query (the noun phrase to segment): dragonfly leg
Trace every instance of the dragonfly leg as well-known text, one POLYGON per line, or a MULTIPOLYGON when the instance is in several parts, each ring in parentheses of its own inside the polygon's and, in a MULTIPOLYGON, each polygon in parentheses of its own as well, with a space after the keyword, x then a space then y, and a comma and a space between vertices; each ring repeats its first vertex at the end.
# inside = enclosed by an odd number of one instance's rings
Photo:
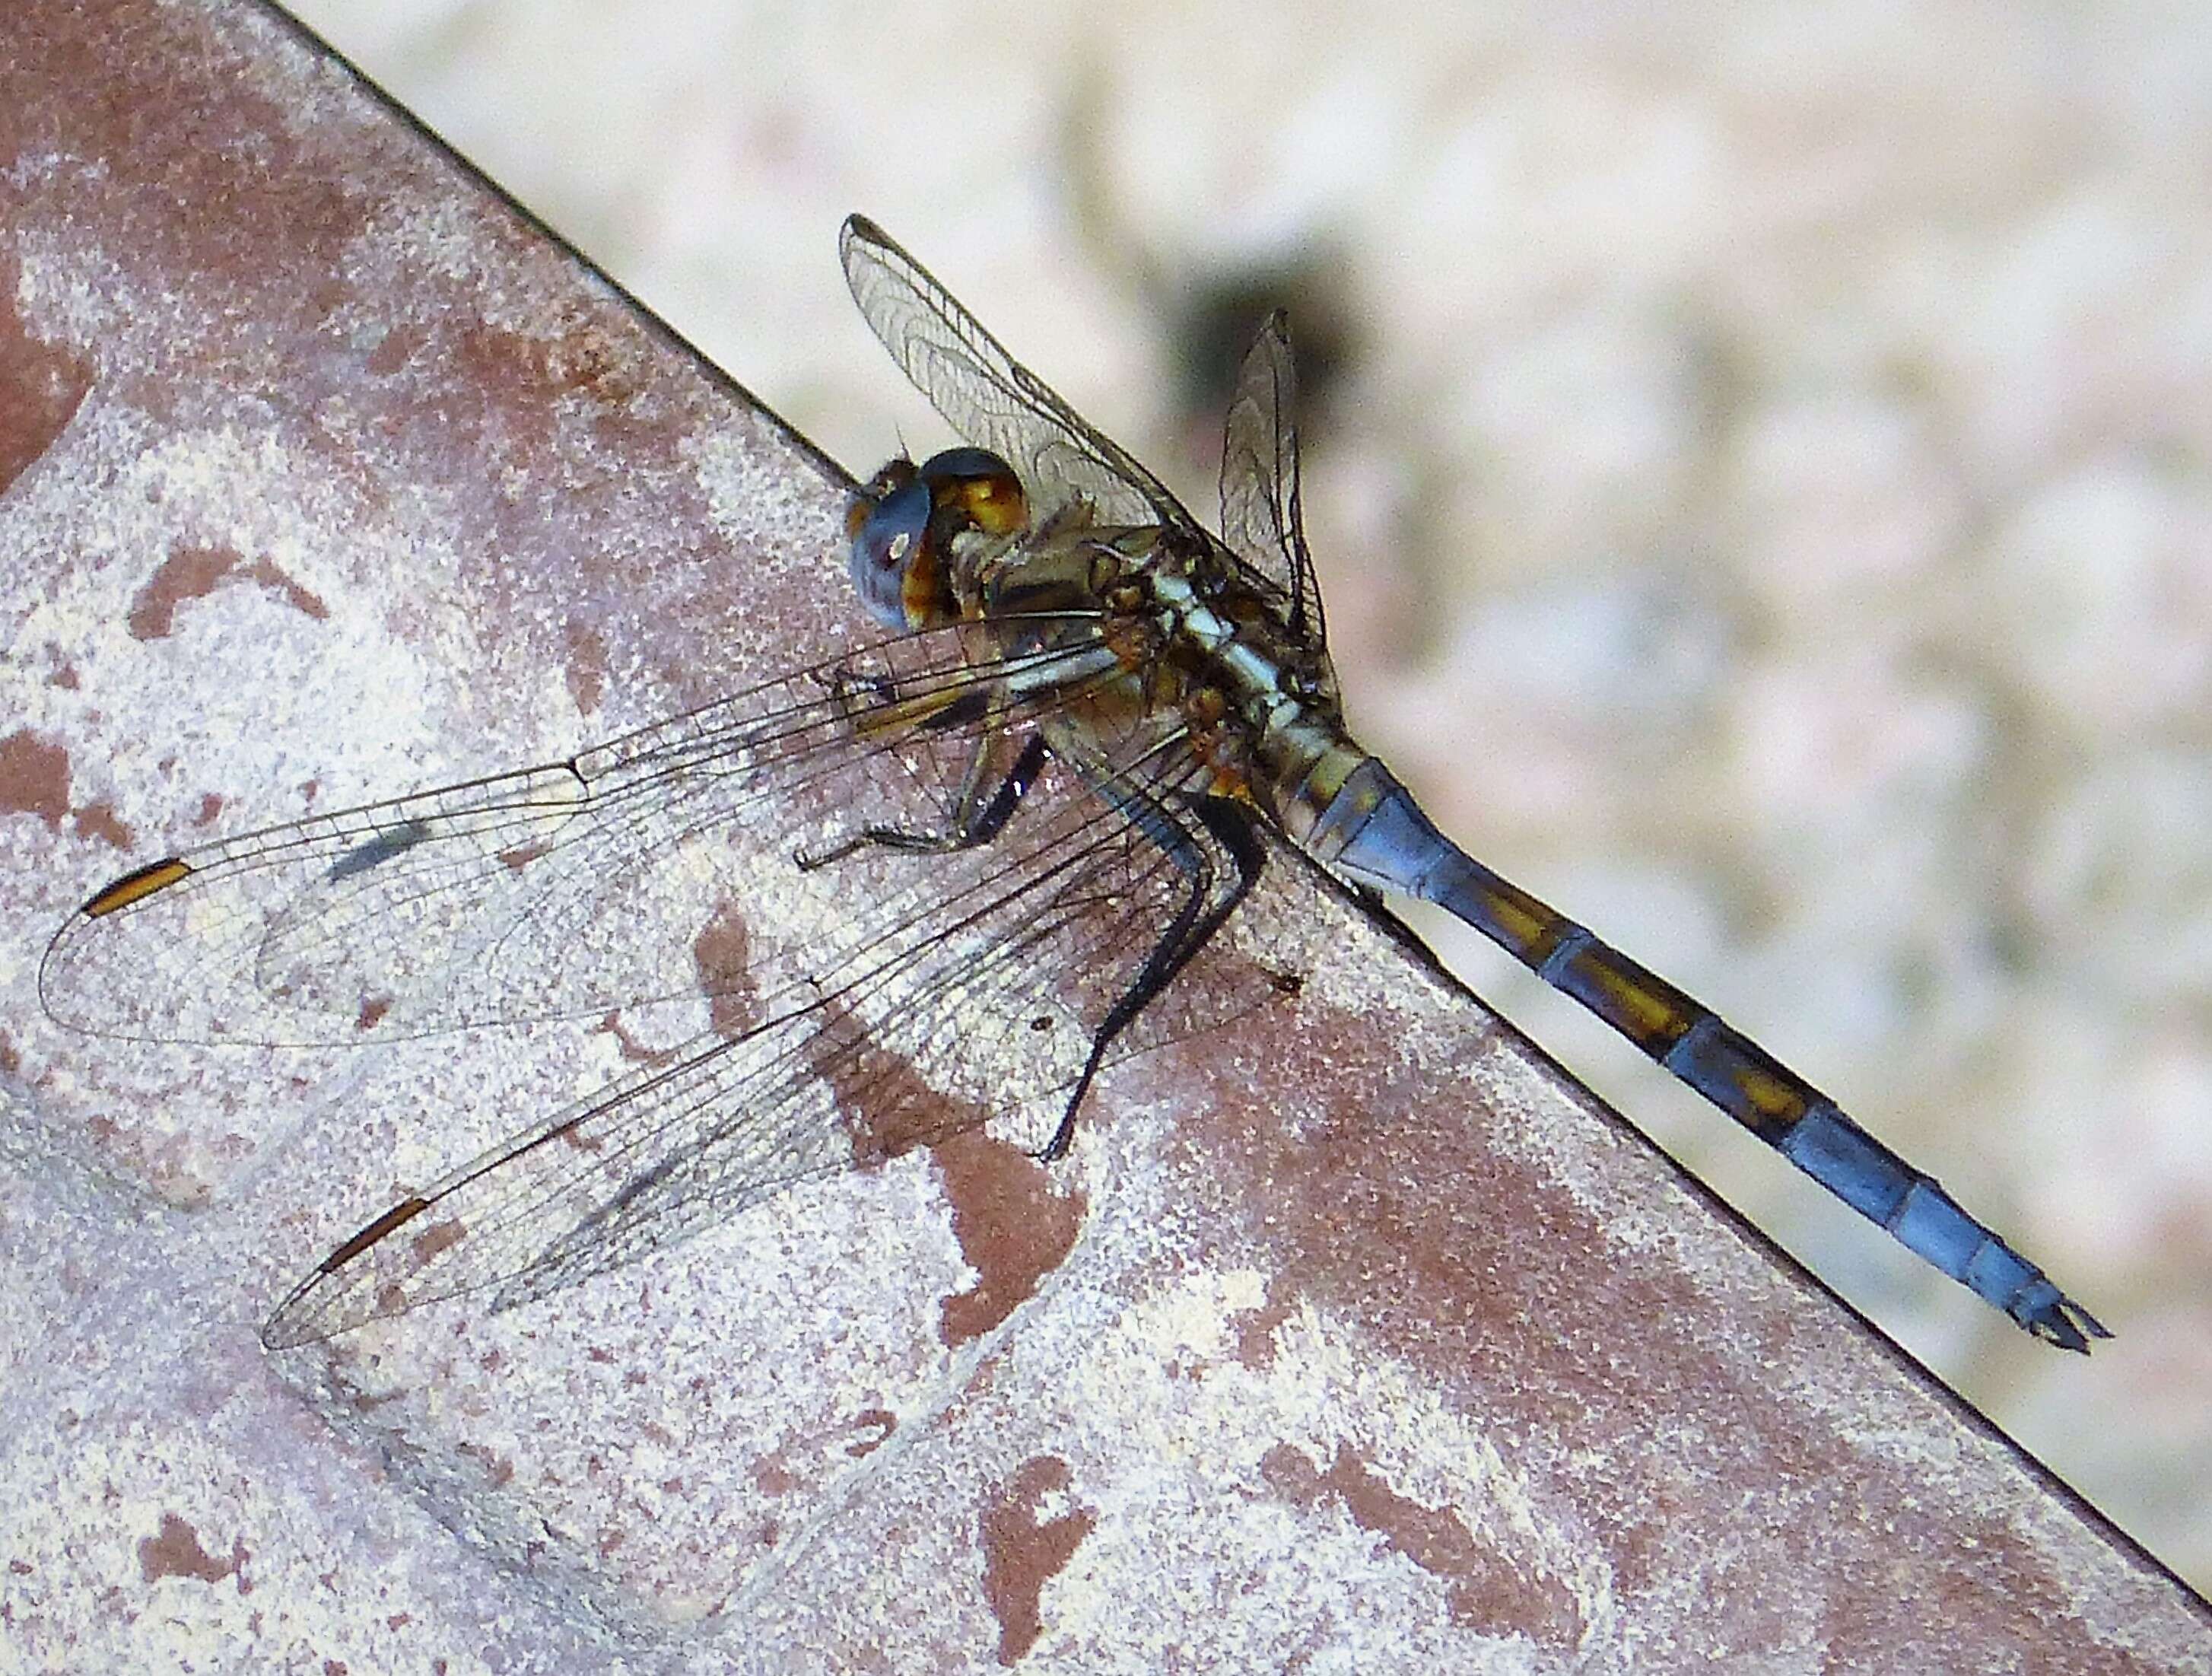
POLYGON ((1048 749, 1042 736, 1031 734, 1013 765, 985 795, 983 788, 989 783, 988 760, 996 734, 980 740, 945 826, 938 830, 909 830, 874 824, 826 849, 803 852, 798 858, 802 868, 812 870, 837 862, 865 847, 881 847, 908 853, 945 853, 977 847, 993 841, 1003 829, 1042 771, 1048 749))
POLYGON ((1157 796, 1108 782, 1097 789, 1183 874, 1189 886, 1184 901, 1151 949, 1146 960, 1094 1033, 1089 1056, 1073 1088, 1054 1133, 1033 1155, 1045 1163, 1063 1157, 1072 1143, 1076 1114, 1112 1043, 1170 984, 1222 926, 1258 881, 1266 850, 1247 807, 1223 797, 1198 797, 1188 801, 1187 817, 1157 796))

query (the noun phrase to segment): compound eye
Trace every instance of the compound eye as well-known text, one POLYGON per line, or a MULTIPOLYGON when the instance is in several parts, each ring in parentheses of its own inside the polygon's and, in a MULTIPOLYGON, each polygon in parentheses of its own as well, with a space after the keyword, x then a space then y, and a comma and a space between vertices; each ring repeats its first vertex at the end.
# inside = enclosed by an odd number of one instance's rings
POLYGON ((937 505, 965 519, 988 537, 1001 537, 1017 533, 1026 526, 1028 517, 1025 491, 1012 468, 1001 457, 981 448, 964 447, 942 451, 921 464, 919 476, 931 487, 937 505))
POLYGON ((890 460, 854 491, 846 509, 846 525, 848 539, 857 538, 863 527, 885 497, 918 480, 919 471, 911 460, 902 454, 890 460))
MULTIPOLYGON (((896 462, 906 466, 907 481, 878 495, 856 497, 847 518, 852 538, 848 564, 853 584, 870 613, 886 627, 901 630, 909 626, 904 602, 904 586, 908 572, 922 553, 933 507, 928 485, 912 477, 910 463, 896 462)), ((873 491, 892 468, 887 466, 869 486, 873 491)))

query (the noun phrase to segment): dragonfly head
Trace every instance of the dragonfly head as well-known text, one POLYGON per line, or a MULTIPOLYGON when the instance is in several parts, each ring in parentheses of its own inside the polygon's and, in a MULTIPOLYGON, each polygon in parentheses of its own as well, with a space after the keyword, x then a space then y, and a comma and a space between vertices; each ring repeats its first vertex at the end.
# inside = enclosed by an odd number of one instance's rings
POLYGON ((1016 474, 1004 460, 983 449, 960 448, 940 452, 918 466, 903 456, 889 462, 857 491, 847 513, 850 574, 856 590, 873 618, 890 629, 916 630, 957 619, 962 615, 949 560, 954 539, 969 530, 994 539, 1012 536, 1027 526, 1027 498, 1016 474))

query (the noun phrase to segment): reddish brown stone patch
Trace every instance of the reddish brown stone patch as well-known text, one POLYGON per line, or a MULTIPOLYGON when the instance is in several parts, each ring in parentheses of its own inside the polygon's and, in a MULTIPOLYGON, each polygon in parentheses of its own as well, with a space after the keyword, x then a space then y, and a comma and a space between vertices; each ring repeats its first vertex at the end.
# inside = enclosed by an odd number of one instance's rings
POLYGON ((1054 1456, 1036 1456, 1023 1463, 1010 1483, 984 1505, 980 1516, 980 1535, 985 1555, 983 1586, 986 1599, 1000 1627, 997 1655, 1001 1665, 1012 1666, 1028 1653, 1042 1635, 1041 1598, 1044 1585, 1064 1569, 1097 1522, 1093 1513, 1079 1509, 1041 1522, 1036 1514, 1045 1496, 1066 1490, 1072 1478, 1067 1463, 1054 1456))
POLYGON ((1273 1292, 1256 1308, 1233 1313, 1231 1319, 1236 1333, 1236 1356, 1240 1363, 1249 1368, 1261 1372, 1272 1366, 1275 1354, 1274 1333, 1295 1312, 1296 1298, 1288 1289, 1273 1292))
POLYGON ((1480 1538, 1449 1508, 1432 1508, 1399 1495, 1346 1444, 1341 1444, 1326 1472, 1316 1469, 1300 1449, 1285 1443, 1269 1451, 1261 1462, 1261 1476, 1279 1495, 1304 1508, 1334 1499, 1358 1526, 1382 1538, 1386 1547, 1448 1584, 1449 1609, 1455 1622, 1494 1634, 1520 1635, 1540 1645, 1568 1648, 1578 1644, 1587 1629, 1572 1595, 1561 1582, 1532 1574, 1518 1559, 1480 1538))
POLYGON ((135 848, 135 834, 116 814, 112 804, 102 801, 87 805, 75 814, 74 827, 80 835, 100 839, 122 852, 135 848))
MULTIPOLYGON (((0 740, 0 813, 32 814, 58 832, 64 818, 70 815, 71 764, 66 747, 46 742, 25 728, 0 740)), ((73 828, 79 835, 99 838, 125 852, 136 846, 135 834, 106 802, 97 802, 74 812, 73 828)))
POLYGON ((801 1486, 803 1480, 783 1461, 780 1450, 776 1454, 763 1457, 753 1465, 751 1475, 755 1486, 764 1495, 775 1497, 788 1495, 801 1486))
POLYGON ((867 1435, 857 1436, 845 1446, 845 1453, 854 1459, 864 1458, 887 1441, 897 1428, 897 1418, 890 1410, 874 1408, 860 1411, 854 1418, 854 1429, 865 1430, 867 1435))
POLYGON ((212 1584, 234 1575, 239 1577, 240 1594, 248 1592, 242 1571, 250 1557, 240 1539, 234 1540, 231 1555, 221 1558, 210 1554, 200 1545, 194 1527, 179 1515, 165 1514, 158 1534, 143 1539, 137 1547, 143 1580, 151 1582, 165 1577, 185 1577, 212 1584))
POLYGON ((240 564, 240 556, 233 550, 218 548, 190 548, 173 551, 134 596, 127 618, 128 630, 133 637, 144 641, 166 637, 173 631, 177 608, 184 600, 205 597, 240 564))
POLYGON ((30 337, 12 304, 17 290, 16 263, 0 261, 0 494, 3 492, 53 444, 75 415, 94 381, 94 365, 65 350, 30 337))
POLYGON ((403 323, 387 331, 364 363, 367 371, 376 377, 389 377, 404 370, 412 357, 426 346, 429 336, 427 328, 417 323, 403 323))
POLYGON ((830 1000, 817 1009, 820 1023, 805 1048, 811 1070, 831 1088, 851 1140, 854 1165, 868 1170, 965 1131, 980 1127, 988 1114, 971 1104, 951 1100, 931 1086, 903 1056, 878 1048, 866 1026, 842 1004, 830 1000))
POLYGON ((454 357, 467 382, 495 391, 516 405, 529 404, 549 409, 553 399, 564 394, 582 395, 617 408, 636 394, 640 381, 631 346, 611 340, 584 308, 573 304, 562 306, 552 332, 525 334, 474 321, 459 334, 454 357))
POLYGON ((234 550, 222 547, 175 548, 135 595, 126 620, 130 633, 142 641, 164 637, 173 631, 178 607, 186 600, 206 597, 234 575, 255 583, 313 619, 327 620, 329 610, 318 595, 301 586, 265 558, 248 562, 234 550))
MULTIPOLYGON (((606 1143, 605 1137, 598 1131, 586 1126, 582 1116, 567 1122, 556 1131, 559 1142, 575 1151, 589 1156, 604 1151, 606 1143)), ((624 1039, 617 1033, 617 1041, 624 1039)))
POLYGON ((817 1460, 842 1434, 854 1434, 842 1446, 842 1453, 852 1459, 863 1459, 885 1443, 897 1429, 897 1417, 883 1408, 860 1410, 849 1419, 828 1427, 788 1436, 769 1454, 757 1459, 750 1470, 753 1481, 764 1495, 788 1495, 812 1480, 791 1462, 795 1452, 810 1462, 817 1460))
POLYGON ((952 1212, 953 1230, 965 1259, 979 1277, 971 1288, 943 1301, 939 1338, 950 1348, 991 1332, 1035 1291, 1038 1281, 1066 1259, 1080 1230, 1085 1204, 1080 1193, 1061 1197, 1051 1191, 1049 1173, 1026 1153, 977 1131, 951 1137, 935 1146, 934 1155, 952 1212))
POLYGON ((816 1070, 834 1089, 853 1140, 854 1163, 870 1168, 923 1146, 932 1148, 951 1207, 955 1236, 979 1279, 973 1287, 944 1301, 939 1337, 949 1347, 970 1341, 997 1326, 1035 1290, 1037 1281, 1065 1259, 1079 1233, 1086 1204, 1079 1194, 1061 1198, 1049 1191, 1048 1173, 1024 1152, 982 1132, 987 1113, 975 1105, 947 1100, 900 1056, 875 1048, 861 1022, 840 1008, 823 1006, 823 1023, 808 1050, 816 1070))
POLYGON ((65 747, 45 742, 27 730, 20 730, 0 740, 0 813, 33 814, 58 831, 68 811, 70 781, 70 760, 65 747))
POLYGON ((757 1025, 759 1015, 750 969, 750 938, 742 911, 734 902, 725 902, 693 941, 692 954, 700 987, 708 996, 711 1028, 726 1039, 734 1039, 757 1025))
POLYGON ((520 873, 534 862, 552 853, 553 844, 545 841, 533 841, 500 850, 495 857, 512 872, 520 873))
MULTIPOLYGON (((600 1033, 610 1035, 617 1044, 618 1052, 626 1063, 659 1064, 672 1062, 678 1051, 673 1048, 655 1048, 639 1039, 623 1023, 619 1010, 610 1010, 603 1015, 597 1027, 600 1033)), ((580 1138, 573 1129, 564 1133, 563 1138, 583 1150, 598 1151, 599 1143, 580 1138)))
MULTIPOLYGON (((90 176, 76 176, 96 210, 74 206, 70 218, 107 231, 126 271, 190 275, 196 292, 230 303, 176 365, 196 368, 232 347, 231 332, 266 332, 279 300, 297 313, 314 308, 312 283, 337 272, 379 199, 302 149, 303 136, 324 145, 323 124, 302 124, 260 90, 260 83, 228 68, 242 48, 232 42, 222 71, 210 64, 210 34, 204 17, 162 15, 157 9, 84 12, 42 7, 40 21, 53 26, 18 32, 9 42, 12 107, 27 88, 34 97, 16 115, 21 155, 98 158, 97 187, 90 176), (240 146, 253 144, 249 176, 240 146)), ((172 375, 167 393, 181 403, 198 394, 191 379, 172 375)))
POLYGON ((580 711, 586 715, 596 714, 604 696, 609 672, 608 650, 604 635, 590 625, 571 619, 563 631, 567 651, 565 671, 567 685, 580 711))
POLYGON ((412 1253, 417 1266, 425 1266, 460 1242, 465 1235, 465 1224, 456 1219, 434 1224, 416 1237, 412 1245, 412 1253))

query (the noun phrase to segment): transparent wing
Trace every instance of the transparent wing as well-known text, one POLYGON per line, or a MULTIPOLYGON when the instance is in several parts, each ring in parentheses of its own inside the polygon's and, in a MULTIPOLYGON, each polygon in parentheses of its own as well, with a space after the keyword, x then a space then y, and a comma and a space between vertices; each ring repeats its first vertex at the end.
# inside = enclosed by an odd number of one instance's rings
POLYGON ((1054 393, 1011 355, 934 277, 872 221, 854 214, 840 231, 841 255, 850 289, 865 319, 910 381, 963 437, 1005 458, 1021 478, 1040 519, 1080 497, 1104 524, 1160 525, 1202 546, 1209 538, 1164 484, 1122 448, 1085 422, 1054 393))
MULTIPOLYGON (((335 1251, 281 1303, 263 1333, 271 1348, 294 1346, 464 1293, 487 1291, 495 1310, 533 1299, 672 1244, 796 1180, 883 1160, 1001 1114, 1019 1113, 1024 1144, 1046 1139, 1097 1058, 1093 1048, 1152 979, 1165 982, 1236 905, 1257 868, 1253 854, 1193 813, 1180 779, 1194 772, 1181 753, 1156 754, 1105 783, 1054 764, 988 851, 988 865, 956 868, 944 893, 870 910, 866 933, 800 965, 771 969, 742 1009, 661 1065, 647 1065, 406 1198, 335 1251)), ((878 849, 854 859, 938 867, 957 856, 885 857, 878 849)))
MULTIPOLYGON (((1082 692, 1112 661, 1075 619, 1052 619, 1055 649, 981 658, 958 626, 900 638, 781 679, 554 764, 250 833, 155 864, 95 895, 58 934, 40 966, 40 996, 56 1020, 96 1034, 154 1040, 345 1044, 485 1025, 574 1017, 662 999, 744 993, 766 960, 817 945, 823 927, 851 924, 849 886, 799 859, 861 824, 921 830, 942 823, 984 735, 1003 721, 1034 720, 1082 692), (991 706, 1018 676, 1022 696, 1000 716, 991 706)), ((883 881, 885 912, 941 881, 911 868, 883 881)))
POLYGON ((1220 476, 1221 533, 1225 543, 1275 599, 1292 631, 1314 644, 1326 640, 1320 592, 1302 525, 1297 436, 1295 426, 1295 374, 1285 314, 1279 309, 1264 324, 1244 357, 1226 420, 1220 476))

